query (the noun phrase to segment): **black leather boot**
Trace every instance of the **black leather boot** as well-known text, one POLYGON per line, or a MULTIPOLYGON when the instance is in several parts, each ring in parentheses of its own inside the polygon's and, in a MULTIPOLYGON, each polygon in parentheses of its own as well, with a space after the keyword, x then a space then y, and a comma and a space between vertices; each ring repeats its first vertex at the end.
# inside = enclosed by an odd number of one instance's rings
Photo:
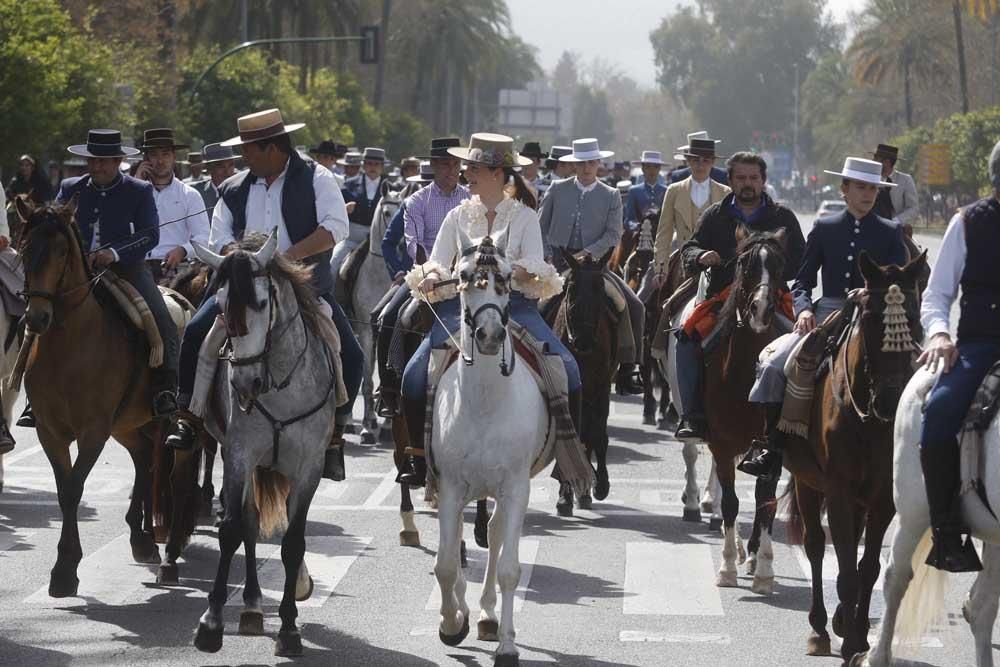
POLYGON ((953 439, 949 442, 922 444, 920 452, 922 466, 930 511, 933 537, 933 545, 926 564, 948 572, 976 572, 982 570, 982 565, 970 537, 962 538, 969 531, 963 524, 957 494, 959 482, 959 454, 957 440, 953 439))
POLYGON ((17 426, 25 428, 35 428, 36 424, 36 420, 30 402, 25 405, 24 410, 15 423, 17 426))
POLYGON ((344 425, 336 425, 325 455, 323 478, 335 481, 344 481, 346 478, 346 472, 344 454, 344 447, 346 442, 343 437, 344 425))
POLYGON ((618 371, 616 379, 616 387, 619 395, 633 395, 642 394, 644 391, 643 385, 639 376, 636 364, 621 364, 618 371))
POLYGON ((0 417, 0 454, 7 454, 15 448, 15 441, 8 427, 6 420, 0 417))
POLYGON ((766 416, 766 429, 765 440, 753 439, 751 448, 737 466, 738 470, 766 481, 771 481, 780 477, 782 469, 783 453, 787 435, 778 429, 778 423, 780 419, 781 407, 780 403, 765 404, 766 416))
POLYGON ((423 448, 426 411, 426 399, 412 399, 404 396, 402 401, 403 405, 403 412, 406 419, 411 446, 407 449, 411 452, 399 477, 400 483, 414 488, 426 486, 426 471, 427 473, 425 454, 423 448))

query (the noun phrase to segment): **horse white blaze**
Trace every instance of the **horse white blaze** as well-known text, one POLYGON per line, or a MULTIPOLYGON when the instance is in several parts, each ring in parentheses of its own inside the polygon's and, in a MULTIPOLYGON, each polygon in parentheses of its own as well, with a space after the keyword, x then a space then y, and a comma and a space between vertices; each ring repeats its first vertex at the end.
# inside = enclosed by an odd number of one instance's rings
POLYGON ((762 264, 762 275, 760 284, 752 296, 753 300, 751 306, 751 320, 750 324, 753 331, 758 334, 766 332, 771 323, 767 320, 767 312, 769 307, 770 295, 770 276, 767 268, 768 256, 768 252, 766 248, 762 248, 760 252, 760 260, 762 264), (757 294, 763 294, 760 298, 757 294))

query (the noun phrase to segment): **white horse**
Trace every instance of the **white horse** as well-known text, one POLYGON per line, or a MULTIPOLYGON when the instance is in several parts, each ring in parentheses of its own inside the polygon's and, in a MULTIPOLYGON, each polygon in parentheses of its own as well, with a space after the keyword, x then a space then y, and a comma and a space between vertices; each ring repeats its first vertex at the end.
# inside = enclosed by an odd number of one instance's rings
MULTIPOLYGON (((494 665, 513 666, 519 662, 513 622, 514 594, 520 577, 519 542, 529 499, 531 470, 546 443, 549 416, 545 400, 525 363, 516 363, 506 327, 511 267, 487 236, 474 254, 465 252, 458 266, 463 321, 460 337, 461 358, 443 373, 437 386, 433 409, 434 416, 431 459, 437 480, 440 541, 435 570, 441 593, 440 640, 451 647, 459 644, 469 633, 469 609, 465 600, 466 582, 459 564, 463 509, 470 501, 490 496, 497 501, 489 526, 489 555, 477 632, 481 640, 499 640, 494 665), (497 581, 502 595, 501 620, 496 617, 497 581), (500 356, 505 347, 510 354, 500 356)), ((472 248, 476 246, 460 229, 461 247, 472 248)))
POLYGON ((376 444, 380 430, 380 425, 375 411, 373 374, 376 366, 376 354, 373 328, 369 315, 392 285, 381 251, 381 243, 389 223, 401 205, 404 191, 392 190, 384 187, 381 199, 375 210, 369 238, 369 249, 358 271, 351 295, 353 311, 352 326, 364 353, 365 363, 361 390, 364 404, 364 414, 360 439, 362 444, 376 444))
MULTIPOLYGON (((888 667, 892 661, 892 649, 894 634, 903 643, 919 640, 942 611, 947 574, 924 563, 931 550, 929 512, 919 454, 923 404, 937 376, 922 368, 913 375, 900 400, 895 422, 894 497, 899 523, 893 542, 884 584, 885 612, 874 643, 868 652, 856 655, 850 665, 860 667, 888 667)), ((974 491, 962 495, 962 514, 973 534, 984 541, 982 560, 984 568, 978 575, 963 606, 963 614, 973 633, 976 649, 977 667, 993 667, 992 631, 1000 598, 1000 525, 974 491)), ((1000 420, 995 415, 983 436, 983 483, 991 508, 1000 508, 1000 420)))
MULTIPOLYGON (((14 367, 20 347, 16 336, 11 344, 10 349, 5 352, 2 347, 8 337, 12 323, 9 317, 4 314, 0 307, 0 411, 9 428, 13 426, 12 418, 14 405, 20 391, 7 387, 5 380, 9 377, 14 367)), ((2 492, 4 484, 4 455, 0 453, 0 492, 2 492)), ((17 257, 13 250, 3 251, 17 257)), ((0 262, 8 263, 0 256, 0 262)), ((0 228, 0 234, 3 234, 2 228, 0 228)), ((6 223, 2 226, 6 228, 6 223)), ((23 276, 21 280, 23 284, 23 276)))

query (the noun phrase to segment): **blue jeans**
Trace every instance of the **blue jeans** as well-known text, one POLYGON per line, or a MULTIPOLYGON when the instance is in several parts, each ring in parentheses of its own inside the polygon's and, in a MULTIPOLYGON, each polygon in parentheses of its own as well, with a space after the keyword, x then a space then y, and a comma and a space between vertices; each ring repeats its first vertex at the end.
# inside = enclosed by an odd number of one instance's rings
POLYGON ((921 446, 937 447, 953 445, 981 382, 994 363, 1000 360, 1000 341, 990 340, 958 341, 958 358, 949 372, 940 375, 930 393, 925 407, 921 438, 921 446))
MULTIPOLYGON (((410 399, 422 399, 427 389, 429 359, 432 348, 441 348, 448 338, 448 332, 457 333, 460 328, 460 299, 456 297, 433 305, 438 317, 449 327, 447 332, 436 319, 430 332, 422 342, 404 370, 402 385, 403 397, 410 399)), ((537 301, 526 298, 518 292, 512 292, 510 301, 511 317, 547 346, 550 353, 558 354, 562 359, 566 369, 569 391, 578 391, 581 387, 579 368, 574 357, 544 321, 537 309, 537 301)))
POLYGON ((677 336, 676 354, 675 361, 678 383, 678 392, 680 396, 682 419, 705 419, 702 386, 704 370, 703 363, 703 355, 701 343, 692 339, 686 335, 677 336))

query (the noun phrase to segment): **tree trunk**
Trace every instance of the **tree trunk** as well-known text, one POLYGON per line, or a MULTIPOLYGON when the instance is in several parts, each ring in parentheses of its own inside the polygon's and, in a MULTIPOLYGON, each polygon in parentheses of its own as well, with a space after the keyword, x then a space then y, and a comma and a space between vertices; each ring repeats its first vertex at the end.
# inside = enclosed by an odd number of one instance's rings
POLYGON ((904 74, 903 78, 904 82, 905 112, 906 116, 907 128, 914 128, 913 118, 912 99, 910 68, 910 63, 906 62, 904 65, 904 74))
POLYGON ((451 133, 453 98, 453 93, 455 74, 454 60, 448 60, 446 67, 446 90, 443 127, 444 132, 451 133))
POLYGON ((387 52, 386 47, 389 35, 389 22, 391 10, 391 0, 383 0, 381 25, 380 34, 379 57, 376 70, 376 77, 374 97, 373 103, 376 109, 381 109, 383 94, 385 64, 387 52))
POLYGON ((160 43, 159 54, 159 60, 163 74, 163 90, 166 91, 167 113, 172 116, 177 107, 176 93, 179 79, 176 64, 176 5, 174 0, 158 0, 157 5, 157 35, 160 43))
POLYGON ((953 0, 953 11, 956 39, 956 45, 958 61, 960 90, 962 113, 969 113, 968 86, 962 24, 962 8, 959 0, 953 0))

